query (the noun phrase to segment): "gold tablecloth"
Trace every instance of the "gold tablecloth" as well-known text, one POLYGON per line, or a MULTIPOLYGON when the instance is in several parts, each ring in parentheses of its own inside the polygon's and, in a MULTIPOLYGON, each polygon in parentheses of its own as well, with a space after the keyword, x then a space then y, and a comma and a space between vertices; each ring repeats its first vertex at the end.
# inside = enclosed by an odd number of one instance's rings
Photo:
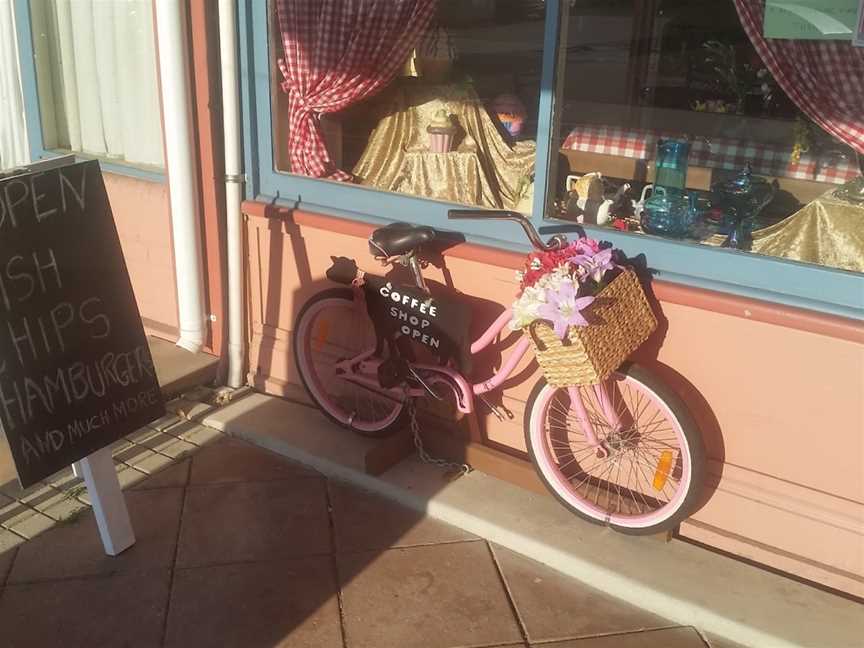
POLYGON ((853 271, 864 272, 864 205, 850 203, 834 197, 832 189, 787 218, 773 225, 753 232, 751 252, 813 263, 853 271))
POLYGON ((483 170, 480 158, 476 151, 455 151, 447 153, 434 153, 430 151, 411 151, 405 153, 402 169, 394 179, 390 190, 471 205, 482 205, 491 207, 502 208, 501 197, 492 186, 483 170))
POLYGON ((467 204, 497 208, 515 209, 531 184, 536 148, 535 142, 523 141, 511 146, 501 134, 470 85, 431 85, 410 81, 396 85, 376 101, 383 115, 372 133, 367 146, 353 171, 362 184, 390 191, 395 191, 467 204), (429 151, 427 128, 440 109, 446 110, 462 130, 455 138, 455 151, 448 154, 434 154, 429 151), (466 181, 470 186, 461 186, 466 181))

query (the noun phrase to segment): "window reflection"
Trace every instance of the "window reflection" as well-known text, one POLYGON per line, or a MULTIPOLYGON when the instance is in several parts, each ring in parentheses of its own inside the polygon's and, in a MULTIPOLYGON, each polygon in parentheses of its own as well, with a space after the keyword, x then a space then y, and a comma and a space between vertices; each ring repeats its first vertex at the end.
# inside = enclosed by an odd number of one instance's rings
POLYGON ((561 72, 560 149, 563 169, 554 189, 554 214, 566 219, 715 246, 725 246, 859 271, 864 270, 864 251, 851 241, 861 240, 863 205, 848 197, 858 191, 859 168, 855 150, 864 151, 864 116, 858 107, 864 99, 864 51, 847 42, 764 38, 765 0, 576 0, 565 21, 564 68, 561 72))

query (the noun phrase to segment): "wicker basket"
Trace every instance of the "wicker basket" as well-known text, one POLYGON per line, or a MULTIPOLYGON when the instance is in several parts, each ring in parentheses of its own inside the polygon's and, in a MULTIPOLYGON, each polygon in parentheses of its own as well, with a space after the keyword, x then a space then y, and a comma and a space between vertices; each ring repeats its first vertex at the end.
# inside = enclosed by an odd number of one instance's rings
POLYGON ((537 359, 548 383, 558 387, 600 383, 607 379, 655 330, 657 322, 635 273, 628 268, 602 290, 588 311, 590 319, 597 322, 583 327, 570 327, 567 340, 561 340, 546 320, 536 320, 525 329, 534 346, 537 359))

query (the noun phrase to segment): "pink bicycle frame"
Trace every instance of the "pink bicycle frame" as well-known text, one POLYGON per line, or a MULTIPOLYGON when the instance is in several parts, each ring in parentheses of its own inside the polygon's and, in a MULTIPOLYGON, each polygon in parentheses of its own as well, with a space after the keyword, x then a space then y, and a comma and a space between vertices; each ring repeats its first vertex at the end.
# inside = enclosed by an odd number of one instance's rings
MULTIPOLYGON (((489 380, 471 385, 461 373, 450 367, 427 364, 411 364, 413 370, 424 374, 423 381, 430 386, 443 385, 451 390, 455 397, 458 410, 466 415, 474 412, 474 396, 485 394, 499 387, 513 372, 530 347, 528 336, 523 336, 516 344, 501 368, 489 380)), ((375 352, 373 348, 364 351, 359 355, 336 364, 342 371, 340 378, 374 391, 386 397, 401 402, 406 397, 419 397, 427 394, 423 388, 398 388, 384 389, 378 384, 377 371, 380 361, 372 358, 375 352)), ((579 388, 569 386, 568 391, 571 404, 588 443, 602 455, 607 453, 597 438, 579 388)), ((512 319, 512 311, 508 307, 470 347, 471 354, 475 355, 492 344, 512 319)), ((598 401, 608 422, 616 429, 620 429, 621 422, 605 384, 598 384, 593 386, 598 401)))

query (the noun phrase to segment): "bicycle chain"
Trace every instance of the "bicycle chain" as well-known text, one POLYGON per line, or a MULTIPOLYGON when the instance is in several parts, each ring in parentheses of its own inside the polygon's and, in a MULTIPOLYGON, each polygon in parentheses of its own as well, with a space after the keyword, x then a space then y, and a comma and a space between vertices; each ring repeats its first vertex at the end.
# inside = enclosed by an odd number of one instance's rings
POLYGON ((416 407, 413 399, 408 401, 408 407, 410 423, 410 428, 413 437, 413 441, 419 457, 422 462, 427 464, 434 465, 449 470, 458 471, 460 476, 470 473, 472 470, 471 466, 465 463, 450 462, 444 459, 432 457, 426 450, 420 435, 420 428, 416 416, 416 407))

